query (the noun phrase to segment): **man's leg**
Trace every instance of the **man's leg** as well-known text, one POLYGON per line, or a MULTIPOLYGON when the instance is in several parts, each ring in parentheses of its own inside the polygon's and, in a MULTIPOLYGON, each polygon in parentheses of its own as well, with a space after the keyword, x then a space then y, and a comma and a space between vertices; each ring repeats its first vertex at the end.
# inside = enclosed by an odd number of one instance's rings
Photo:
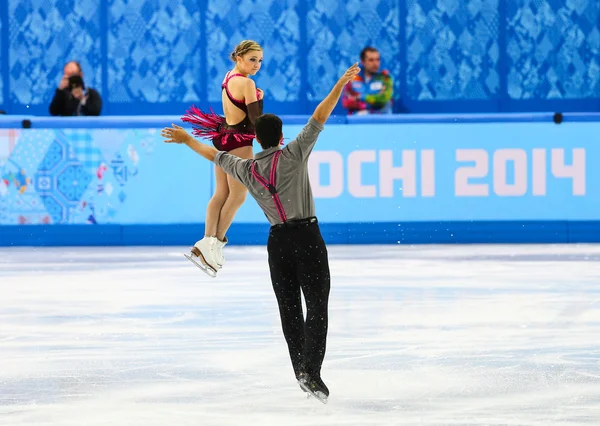
POLYGON ((306 300, 307 310, 305 333, 304 361, 307 375, 320 380, 320 373, 326 350, 326 343, 328 327, 328 305, 330 289, 330 274, 327 251, 326 247, 321 235, 317 224, 315 223, 304 229, 302 240, 303 244, 302 249, 298 250, 298 264, 297 269, 298 279, 306 300))
POLYGON ((294 259, 294 251, 286 229, 270 232, 268 243, 269 264, 271 279, 275 295, 278 303, 283 333, 287 343, 291 361, 297 378, 303 368, 304 339, 304 321, 302 307, 300 287, 297 278, 296 265, 294 259))

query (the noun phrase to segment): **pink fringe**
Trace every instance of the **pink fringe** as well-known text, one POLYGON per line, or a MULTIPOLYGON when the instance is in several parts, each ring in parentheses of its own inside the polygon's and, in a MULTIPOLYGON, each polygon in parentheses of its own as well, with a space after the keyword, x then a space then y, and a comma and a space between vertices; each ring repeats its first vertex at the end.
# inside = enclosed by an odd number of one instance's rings
POLYGON ((204 113, 193 105, 182 118, 182 121, 191 123, 193 128, 192 132, 195 136, 207 138, 213 138, 220 135, 220 130, 225 121, 224 117, 215 114, 212 108, 210 109, 210 113, 204 113))
POLYGON ((225 127, 226 122, 224 117, 219 115, 215 114, 212 108, 210 108, 210 113, 205 113, 193 105, 182 118, 182 121, 192 124, 193 129, 192 134, 199 137, 209 139, 217 145, 225 145, 232 137, 236 142, 251 141, 255 138, 255 134, 245 134, 237 132, 232 129, 230 130, 225 127))

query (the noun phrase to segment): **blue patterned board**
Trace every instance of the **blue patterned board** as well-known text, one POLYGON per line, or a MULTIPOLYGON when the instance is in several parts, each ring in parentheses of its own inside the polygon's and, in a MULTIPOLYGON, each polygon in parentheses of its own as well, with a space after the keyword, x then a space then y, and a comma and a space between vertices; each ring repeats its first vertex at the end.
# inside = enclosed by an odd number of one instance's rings
POLYGON ((80 129, 50 130, 11 130, 0 130, 0 224, 66 224, 113 223, 124 207, 128 197, 128 186, 138 179, 140 163, 145 163, 154 150, 159 136, 156 129, 101 129, 92 131, 80 129))
MULTIPOLYGON (((3 17, 1 11, 0 14, 0 61, 2 56, 3 48, 3 43, 6 42, 3 38, 2 25, 3 27, 3 17)), ((4 85, 4 77, 3 73, 0 73, 0 106, 4 104, 4 95, 3 91, 4 85)))
POLYGON ((80 199, 92 180, 92 175, 78 160, 64 133, 59 131, 56 138, 48 150, 34 178, 35 191, 42 201, 53 223, 70 223, 70 213, 78 208, 80 199))
POLYGON ((300 51, 300 29, 298 11, 298 0, 248 0, 237 3, 218 0, 208 0, 208 7, 206 15, 207 51, 207 69, 208 99, 216 110, 221 110, 221 83, 226 72, 234 66, 229 56, 239 42, 248 39, 254 40, 262 45, 264 58, 261 70, 257 74, 255 78, 258 87, 264 90, 266 99, 283 102, 296 102, 300 97, 301 76, 299 63, 304 59, 305 53, 300 51))
POLYGON ((555 99, 600 97, 600 2, 596 0, 516 0, 507 2, 507 59, 509 66, 507 81, 509 97, 513 99, 555 99))
POLYGON ((380 51, 382 62, 382 69, 387 69, 393 78, 395 90, 394 96, 396 100, 400 95, 400 79, 401 63, 399 59, 400 45, 399 0, 351 0, 347 1, 329 0, 310 0, 307 15, 307 52, 302 53, 308 61, 308 100, 313 101, 323 99, 337 80, 351 64, 360 60, 359 55, 363 47, 371 45, 380 51))
POLYGON ((499 0, 408 0, 406 29, 407 41, 407 97, 413 100, 438 100, 467 99, 472 100, 491 99, 499 96, 500 82, 498 65, 500 56, 499 45, 499 0))
POLYGON ((77 60, 81 63, 86 84, 91 87, 101 87, 101 63, 100 46, 101 40, 99 2, 91 0, 47 0, 43 1, 23 0, 8 0, 9 26, 9 82, 11 102, 24 105, 48 105, 62 76, 64 64, 70 60, 77 60))
POLYGON ((203 71, 200 56, 201 41, 200 32, 200 14, 197 0, 173 1, 143 0, 109 0, 108 15, 108 88, 109 92, 108 101, 116 103, 145 103, 198 102, 201 90, 197 76, 203 71))

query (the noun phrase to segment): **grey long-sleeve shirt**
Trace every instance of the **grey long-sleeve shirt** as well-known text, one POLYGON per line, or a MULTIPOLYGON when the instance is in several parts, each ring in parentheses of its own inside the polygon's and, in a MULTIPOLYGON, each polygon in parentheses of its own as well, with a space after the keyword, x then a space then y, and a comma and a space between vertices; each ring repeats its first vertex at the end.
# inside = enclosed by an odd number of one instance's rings
MULTIPOLYGON (((311 117, 296 139, 282 148, 276 171, 276 188, 288 220, 308 218, 315 215, 314 202, 308 174, 308 158, 324 126, 311 117)), ((228 174, 233 176, 247 187, 251 196, 255 199, 265 214, 271 225, 283 223, 269 191, 254 178, 251 171, 252 162, 256 161, 255 170, 269 183, 273 155, 281 148, 277 146, 262 151, 256 154, 253 160, 242 159, 222 151, 217 153, 214 160, 215 164, 220 167, 228 174)))

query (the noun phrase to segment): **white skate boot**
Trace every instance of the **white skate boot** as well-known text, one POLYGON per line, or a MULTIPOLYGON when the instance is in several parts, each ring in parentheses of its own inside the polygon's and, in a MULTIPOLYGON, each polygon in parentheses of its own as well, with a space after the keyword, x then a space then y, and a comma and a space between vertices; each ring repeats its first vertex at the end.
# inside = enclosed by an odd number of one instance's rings
POLYGON ((183 254, 187 258, 207 274, 212 277, 216 277, 218 267, 216 245, 219 240, 215 237, 204 237, 203 239, 195 243, 194 247, 192 247, 190 254, 183 254))
POLYGON ((223 254, 223 250, 224 246, 228 243, 228 239, 225 237, 223 241, 221 241, 217 239, 216 246, 216 260, 218 268, 221 269, 225 262, 225 259, 223 254))

